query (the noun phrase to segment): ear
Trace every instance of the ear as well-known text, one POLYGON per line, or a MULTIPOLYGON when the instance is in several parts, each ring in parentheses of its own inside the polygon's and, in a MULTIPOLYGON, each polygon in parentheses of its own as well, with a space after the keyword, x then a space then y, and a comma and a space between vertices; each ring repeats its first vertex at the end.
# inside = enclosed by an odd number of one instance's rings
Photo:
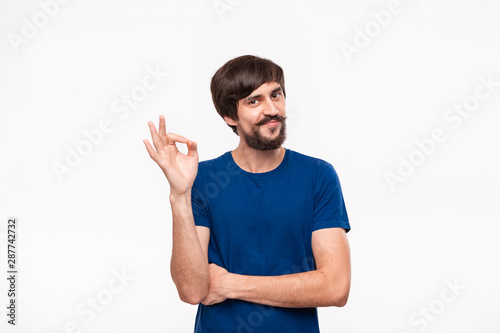
POLYGON ((227 116, 224 116, 223 118, 227 124, 231 125, 232 126, 237 126, 237 122, 231 118, 227 116))

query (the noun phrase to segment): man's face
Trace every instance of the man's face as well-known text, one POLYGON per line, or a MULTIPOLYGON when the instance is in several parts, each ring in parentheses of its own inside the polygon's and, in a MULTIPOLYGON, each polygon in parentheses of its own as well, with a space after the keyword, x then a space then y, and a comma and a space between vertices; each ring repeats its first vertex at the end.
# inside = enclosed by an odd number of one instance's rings
POLYGON ((286 118, 285 103, 285 99, 280 84, 276 82, 264 83, 247 97, 238 101, 238 113, 239 121, 235 121, 231 119, 226 119, 230 125, 237 126, 239 136, 243 138, 248 146, 257 150, 268 150, 280 148, 286 138, 286 126, 285 122, 286 118))

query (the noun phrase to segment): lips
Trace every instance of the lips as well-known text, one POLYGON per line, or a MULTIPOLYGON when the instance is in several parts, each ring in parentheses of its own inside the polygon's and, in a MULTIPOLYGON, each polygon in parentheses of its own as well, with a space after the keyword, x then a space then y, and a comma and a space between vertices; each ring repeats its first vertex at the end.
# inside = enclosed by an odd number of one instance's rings
POLYGON ((278 121, 269 121, 271 122, 267 122, 265 125, 275 126, 281 122, 278 121))

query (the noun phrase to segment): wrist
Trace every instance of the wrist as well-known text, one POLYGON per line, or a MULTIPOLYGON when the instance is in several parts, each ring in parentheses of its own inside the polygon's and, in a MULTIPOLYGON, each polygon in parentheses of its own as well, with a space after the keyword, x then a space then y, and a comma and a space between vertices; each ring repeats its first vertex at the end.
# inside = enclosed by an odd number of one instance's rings
POLYGON ((225 285, 224 292, 224 296, 228 299, 238 299, 240 298, 245 287, 245 282, 247 278, 246 276, 232 273, 226 273, 228 274, 224 284, 225 285))
POLYGON ((169 199, 171 203, 184 202, 189 201, 191 198, 191 190, 190 188, 185 192, 180 193, 178 192, 171 192, 169 196, 169 199))

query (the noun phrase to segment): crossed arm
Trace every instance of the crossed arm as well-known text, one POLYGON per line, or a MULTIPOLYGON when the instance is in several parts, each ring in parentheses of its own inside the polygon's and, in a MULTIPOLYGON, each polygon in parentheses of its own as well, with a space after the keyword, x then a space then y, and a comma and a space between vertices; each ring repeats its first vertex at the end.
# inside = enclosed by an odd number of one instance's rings
MULTIPOLYGON (((345 306, 349 295, 351 275, 350 260, 350 250, 345 230, 341 228, 327 228, 314 231, 312 235, 312 249, 317 269, 312 271, 278 276, 249 276, 230 273, 223 268, 213 264, 209 264, 209 285, 207 293, 201 302, 206 305, 210 305, 222 302, 226 299, 238 299, 273 306, 298 308, 302 307, 345 306)), ((197 227, 197 231, 204 254, 207 255, 209 236, 209 229, 204 227, 197 227)))
POLYGON ((195 226, 191 208, 190 192, 179 197, 170 195, 173 218, 173 245, 171 265, 171 273, 182 301, 192 304, 202 303, 206 305, 211 305, 222 302, 226 299, 238 299, 273 306, 298 308, 302 307, 345 306, 349 294, 351 277, 350 250, 345 230, 341 228, 328 228, 316 230, 312 234, 312 250, 317 270, 299 273, 277 276, 247 276, 227 272, 225 268, 212 264, 208 264, 208 246, 210 238, 210 231, 207 227, 195 226))

